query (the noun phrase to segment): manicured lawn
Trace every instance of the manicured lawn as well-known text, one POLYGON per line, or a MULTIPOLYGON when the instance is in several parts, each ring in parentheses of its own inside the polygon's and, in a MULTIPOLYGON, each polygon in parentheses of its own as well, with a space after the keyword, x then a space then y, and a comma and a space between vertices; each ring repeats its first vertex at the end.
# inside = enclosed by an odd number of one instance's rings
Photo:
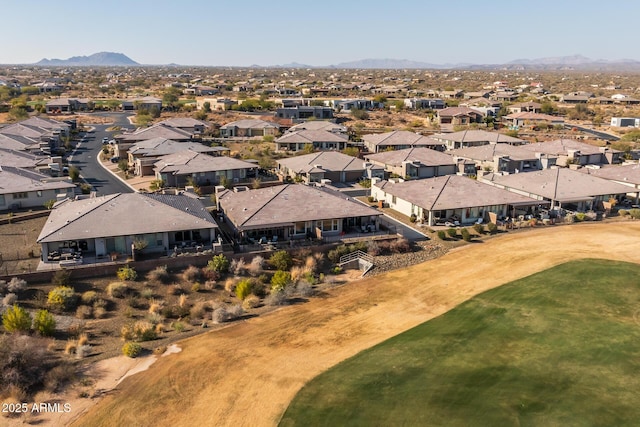
POLYGON ((300 391, 283 416, 281 425, 374 426, 640 426, 640 265, 592 259, 568 263, 484 293, 449 312, 357 355, 314 379, 300 391))

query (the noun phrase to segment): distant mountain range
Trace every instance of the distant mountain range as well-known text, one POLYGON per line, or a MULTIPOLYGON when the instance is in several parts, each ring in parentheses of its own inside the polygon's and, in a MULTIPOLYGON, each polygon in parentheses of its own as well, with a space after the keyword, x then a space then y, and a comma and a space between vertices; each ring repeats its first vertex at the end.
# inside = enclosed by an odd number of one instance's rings
POLYGON ((48 59, 44 58, 35 64, 41 66, 131 66, 140 65, 140 64, 121 53, 107 52, 101 52, 86 56, 76 56, 66 59, 48 59))
MULTIPOLYGON (((286 64, 265 66, 256 64, 250 67, 255 68, 324 68, 347 69, 471 69, 482 70, 486 69, 521 70, 570 70, 635 71, 640 70, 640 61, 629 59, 611 60, 591 59, 581 55, 573 55, 571 56, 548 57, 533 59, 518 59, 501 64, 473 64, 469 63, 443 64, 438 64, 402 59, 377 59, 371 58, 339 63, 332 65, 316 66, 294 62, 286 64)), ((44 66, 135 66, 140 64, 121 53, 105 52, 101 52, 86 56, 76 56, 66 59, 43 59, 33 65, 44 66)), ((172 63, 167 66, 180 66, 172 63)))

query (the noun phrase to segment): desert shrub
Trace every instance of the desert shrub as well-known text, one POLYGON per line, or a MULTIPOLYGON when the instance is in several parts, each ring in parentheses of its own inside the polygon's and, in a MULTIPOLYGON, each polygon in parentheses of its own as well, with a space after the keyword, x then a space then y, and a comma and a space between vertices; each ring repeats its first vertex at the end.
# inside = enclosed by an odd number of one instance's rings
POLYGON ((477 223, 473 225, 473 227, 474 231, 478 234, 483 234, 484 232, 484 225, 482 224, 477 223))
POLYGON ((343 271, 342 267, 338 266, 335 266, 331 271, 332 274, 337 275, 342 273, 343 271))
MULTIPOLYGON (((47 351, 45 343, 42 338, 36 338, 25 335, 3 334, 0 338, 0 393, 6 396, 14 387, 22 393, 30 393, 42 385, 47 372, 52 369, 55 362, 47 351)), ((22 395, 20 400, 25 401, 26 396, 22 395)))
POLYGON ((263 257, 258 255, 254 257, 248 267, 249 274, 253 276, 257 276, 261 274, 263 270, 264 264, 264 259, 263 257))
POLYGON ((148 321, 142 320, 131 324, 124 325, 121 329, 121 335, 124 340, 129 341, 147 341, 152 340, 158 338, 153 324, 148 321))
POLYGON ((342 256, 358 250, 366 252, 368 248, 367 242, 360 242, 349 245, 341 245, 332 250, 328 252, 328 257, 331 262, 335 263, 339 262, 339 261, 342 256))
POLYGON ((446 240, 446 232, 443 230, 438 230, 437 233, 438 238, 441 240, 446 240))
POLYGON ((47 303, 52 309, 61 311, 70 310, 74 309, 78 298, 78 296, 73 288, 68 286, 57 286, 49 292, 47 299, 47 303))
POLYGON ((199 292, 201 288, 201 286, 199 282, 195 282, 191 287, 191 291, 194 292, 199 292))
POLYGON ((629 211, 625 209, 620 209, 619 208, 618 213, 620 216, 624 216, 629 215, 629 211))
POLYGON ((242 306, 244 310, 252 309, 258 307, 260 304, 260 298, 254 295, 248 295, 243 301, 242 306))
POLYGON ((235 287, 237 282, 236 279, 230 278, 226 280, 224 286, 225 291, 229 293, 233 293, 235 291, 235 287))
POLYGON ((411 251, 411 246, 409 241, 405 238, 401 238, 392 242, 390 246, 390 250, 394 253, 406 253, 411 251))
POLYGON ((577 222, 581 222, 585 220, 586 218, 586 214, 582 212, 578 212, 575 214, 575 218, 577 222))
POLYGON ((222 274, 227 272, 230 264, 228 259, 224 254, 220 254, 213 257, 208 263, 207 268, 215 272, 222 274))
POLYGON ((98 299, 94 302, 93 307, 93 314, 94 318, 98 319, 103 318, 106 314, 107 301, 103 299, 98 299))
POLYGON ((138 343, 129 341, 130 342, 127 342, 123 345, 122 350, 123 355, 128 356, 126 357, 134 358, 138 356, 141 352, 142 351, 142 347, 138 343))
POLYGON ((243 300, 249 295, 252 293, 253 285, 253 281, 248 279, 244 279, 239 282, 238 283, 235 288, 235 292, 238 299, 243 300))
POLYGON ((243 258, 239 258, 241 259, 233 259, 230 264, 229 271, 230 271, 235 275, 237 276, 242 275, 245 273, 247 268, 245 262, 243 258))
POLYGON ((71 382, 75 376, 75 368, 72 363, 64 362, 53 367, 46 372, 43 383, 47 391, 54 393, 60 390, 62 386, 71 382))
POLYGON ((269 264, 277 270, 289 270, 293 263, 292 257, 288 252, 284 250, 274 252, 269 259, 269 264))
POLYGON ((290 276, 291 282, 295 283, 296 282, 302 278, 306 273, 311 272, 304 267, 295 266, 291 268, 290 272, 290 276))
MULTIPOLYGON (((252 294, 260 298, 261 298, 267 295, 269 291, 269 286, 263 282, 258 280, 254 280, 252 288, 252 294)), ((267 282, 269 282, 268 279, 267 282)))
POLYGON ((71 282, 71 273, 67 270, 63 269, 58 271, 53 275, 52 280, 52 284, 56 286, 66 286, 70 284, 71 282))
POLYGON ((182 294, 179 296, 178 303, 179 307, 183 307, 187 306, 187 300, 188 298, 186 294, 182 294))
POLYGON ((471 241, 471 235, 467 228, 462 228, 461 231, 461 236, 463 240, 467 242, 471 241))
POLYGON ((81 303, 87 305, 92 305, 97 299, 97 292, 95 291, 87 291, 83 293, 82 293, 80 297, 81 303))
POLYGON ((376 241, 372 240, 367 243, 367 253, 373 256, 377 256, 383 253, 382 252, 382 251, 379 244, 376 241))
POLYGON ((313 256, 308 256, 305 261, 305 265, 304 266, 305 270, 315 273, 316 272, 318 267, 318 263, 317 259, 313 256))
POLYGON ((495 234, 497 231, 497 225, 494 223, 488 223, 487 225, 487 229, 490 234, 495 234))
POLYGON ((206 302, 202 301, 198 301, 191 307, 190 311, 189 316, 192 320, 195 319, 203 319, 206 314, 208 310, 208 305, 206 302))
POLYGON ((272 292, 266 297, 264 301, 265 305, 270 306, 278 306, 283 305, 285 304, 287 300, 286 295, 284 291, 276 291, 272 292))
POLYGON ((76 349, 76 358, 81 359, 91 354, 92 345, 78 345, 76 349))
POLYGON ((303 297, 312 297, 315 292, 315 291, 312 285, 309 281, 305 280, 300 280, 296 286, 296 291, 303 297))
POLYGON ((452 238, 457 238, 457 229, 452 227, 450 228, 448 228, 447 231, 446 230, 448 236, 452 238))
POLYGON ((568 224, 572 224, 576 222, 576 216, 573 214, 566 214, 564 218, 564 222, 568 224))
POLYGON ((209 267, 205 267, 201 269, 203 279, 207 282, 214 282, 220 279, 221 275, 219 272, 212 270, 209 267))
POLYGON ((170 277, 166 265, 164 266, 159 266, 152 270, 148 272, 146 277, 150 281, 158 283, 167 283, 170 277))
MULTIPOLYGON (((13 293, 8 293, 3 297, 2 301, 2 305, 7 306, 11 306, 15 304, 18 300, 17 294, 13 293)), ((1 308, 0 311, 1 313, 1 308)))
POLYGON ((173 325, 173 329, 177 332, 182 332, 185 330, 185 326, 184 323, 180 322, 174 322, 173 325))
POLYGON ((128 284, 124 282, 113 282, 108 284, 106 291, 109 296, 113 298, 123 298, 129 293, 130 289, 128 284))
POLYGON ((191 283, 193 283, 201 279, 201 272, 199 268, 195 266, 191 265, 186 268, 182 274, 182 277, 184 281, 191 283))
POLYGON ((56 322, 54 317, 51 313, 46 310, 41 309, 37 311, 34 317, 33 322, 33 329, 37 332, 42 336, 51 336, 55 332, 56 322))
POLYGON ((640 219, 640 209, 634 208, 635 209, 631 209, 628 211, 631 218, 634 219, 640 219))
POLYGON ((29 313, 23 308, 14 304, 11 308, 7 309, 2 316, 2 321, 5 331, 11 333, 26 333, 30 330, 32 323, 32 319, 29 313))
POLYGON ((271 279, 271 290, 276 292, 283 291, 286 287, 292 281, 291 274, 287 271, 277 270, 271 279))
POLYGON ((240 317, 244 314, 244 311, 241 304, 235 304, 228 307, 227 312, 227 320, 234 320, 240 317))
POLYGON ((145 299, 149 300, 153 298, 154 294, 154 293, 153 289, 149 288, 145 288, 140 291, 140 296, 145 299))
POLYGON ((128 266, 124 266, 124 267, 119 268, 116 274, 117 274, 118 279, 122 281, 135 281, 137 278, 137 273, 134 268, 128 266))
POLYGON ((77 344, 76 340, 72 339, 68 339, 66 344, 65 346, 64 353, 68 355, 75 354, 77 348, 77 344))
POLYGON ((81 319, 86 319, 90 318, 93 314, 93 308, 90 306, 84 305, 80 305, 76 310, 76 318, 81 319))
POLYGON ((6 281, 4 280, 0 280, 0 295, 5 294, 3 293, 7 292, 7 286, 8 286, 6 281))
POLYGON ((174 284, 176 285, 171 285, 166 288, 167 295, 172 295, 176 296, 184 294, 185 292, 184 288, 179 284, 174 284))
POLYGON ((417 216, 415 214, 411 214, 410 218, 409 219, 411 223, 415 223, 417 219, 417 216))
POLYGON ((16 293, 16 294, 24 290, 25 290, 27 283, 25 280, 15 277, 14 277, 8 282, 7 287, 8 292, 12 293, 16 293))

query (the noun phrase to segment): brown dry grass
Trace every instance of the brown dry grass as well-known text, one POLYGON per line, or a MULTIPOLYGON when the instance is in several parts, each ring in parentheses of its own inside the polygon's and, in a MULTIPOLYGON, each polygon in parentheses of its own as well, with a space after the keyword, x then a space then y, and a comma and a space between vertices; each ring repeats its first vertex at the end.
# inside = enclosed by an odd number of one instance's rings
POLYGON ((479 293, 508 282, 574 259, 593 257, 638 262, 640 222, 619 222, 610 224, 588 224, 535 230, 524 234, 509 234, 486 242, 457 249, 438 259, 332 289, 307 303, 285 307, 266 316, 255 318, 181 342, 182 352, 175 356, 160 359, 145 373, 126 380, 115 391, 77 420, 74 425, 83 426, 118 425, 163 425, 270 426, 276 424, 292 398, 305 383, 328 368, 361 351, 443 313, 479 293))
MULTIPOLYGON (((41 249, 39 244, 35 243, 48 217, 42 217, 24 221, 14 222, 10 224, 4 224, 0 225, 0 253, 4 262, 0 262, 0 274, 14 274, 27 271, 35 271, 38 265, 41 249), (35 257, 28 257, 29 251, 33 251, 35 257)), ((3 219, 7 214, 2 214, 3 219)))

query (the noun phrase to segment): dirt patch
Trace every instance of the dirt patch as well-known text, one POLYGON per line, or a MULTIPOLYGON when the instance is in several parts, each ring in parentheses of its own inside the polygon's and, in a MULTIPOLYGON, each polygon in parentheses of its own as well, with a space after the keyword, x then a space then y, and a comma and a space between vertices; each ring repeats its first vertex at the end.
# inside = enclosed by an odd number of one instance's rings
POLYGON ((640 223, 621 222, 612 224, 581 224, 576 226, 540 229, 527 233, 507 234, 478 245, 470 245, 450 251, 447 255, 421 264, 327 290, 307 303, 284 307, 268 315, 250 319, 220 330, 181 341, 182 352, 171 357, 161 358, 146 372, 123 381, 115 390, 73 425, 150 425, 162 420, 162 425, 235 425, 270 426, 276 424, 292 398, 305 383, 330 367, 363 350, 447 311, 478 293, 570 260, 591 257, 637 262, 640 244, 636 236, 640 229, 640 223))
MULTIPOLYGON (((0 225, 0 274, 4 275, 8 275, 32 271, 36 271, 40 257, 41 249, 40 244, 35 243, 48 217, 37 218, 0 225)), ((6 217, 5 213, 2 217, 6 217)))

